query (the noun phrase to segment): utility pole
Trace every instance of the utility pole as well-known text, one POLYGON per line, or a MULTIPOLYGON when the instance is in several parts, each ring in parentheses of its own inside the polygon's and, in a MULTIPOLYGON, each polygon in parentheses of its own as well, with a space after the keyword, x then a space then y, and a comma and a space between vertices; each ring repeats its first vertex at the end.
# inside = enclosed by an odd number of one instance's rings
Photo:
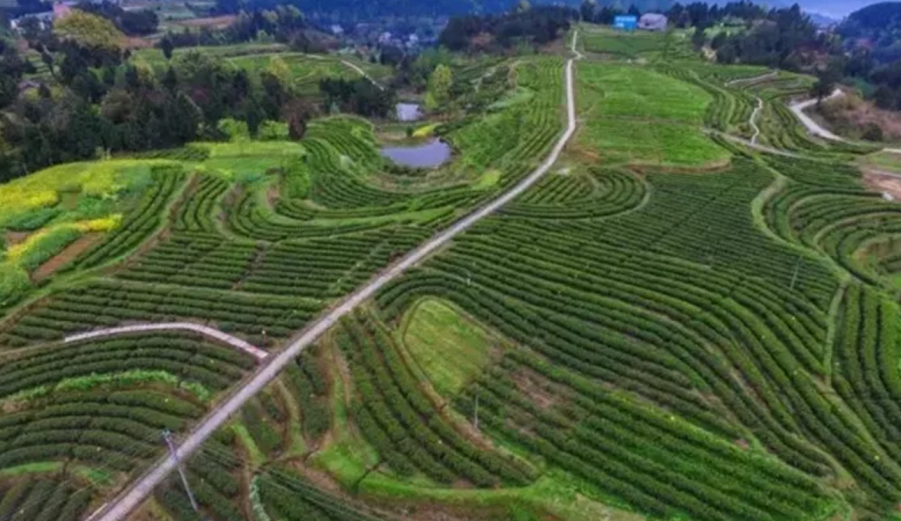
POLYGON ((792 278, 790 286, 790 291, 793 291, 798 275, 800 267, 800 257, 799 257, 796 262, 795 269, 792 278))
POLYGON ((195 512, 199 512, 199 507, 191 490, 185 473, 178 456, 177 450, 172 441, 170 430, 163 430, 163 437, 166 442, 170 452, 171 457, 175 460, 178 471, 187 495, 195 512))

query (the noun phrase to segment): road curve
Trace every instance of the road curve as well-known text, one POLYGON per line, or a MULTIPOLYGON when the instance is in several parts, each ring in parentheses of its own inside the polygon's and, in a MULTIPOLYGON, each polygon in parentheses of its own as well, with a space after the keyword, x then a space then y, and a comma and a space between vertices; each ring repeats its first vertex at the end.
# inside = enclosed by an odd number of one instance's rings
POLYGON ((760 113, 763 108, 763 100, 756 96, 757 104, 750 117, 749 122, 754 131, 754 133, 751 138, 750 142, 755 145, 758 143, 758 139, 761 133, 760 129, 756 122, 758 117, 760 113))
MULTIPOLYGON (((840 142, 846 142, 846 140, 824 128, 820 125, 804 112, 808 108, 816 104, 818 100, 814 98, 805 101, 792 103, 789 108, 806 128, 810 133, 829 140, 840 142)), ((826 101, 845 95, 840 89, 835 89, 832 94, 822 100, 826 101)))
POLYGON ((358 66, 346 60, 342 60, 341 63, 357 72, 372 83, 372 84, 384 92, 385 88, 374 79, 366 72, 358 66))
POLYGON ((63 343, 69 343, 106 337, 156 331, 186 330, 196 332, 204 336, 216 339, 240 350, 260 360, 264 359, 270 354, 241 339, 212 328, 198 324, 179 322, 173 323, 141 324, 87 332, 64 337, 63 343))
MULTIPOLYGON (((573 35, 571 51, 575 55, 566 62, 567 127, 548 157, 538 168, 508 191, 437 235, 405 256, 348 297, 326 314, 301 331, 282 352, 267 359, 247 382, 201 421, 178 448, 178 452, 183 459, 200 448, 201 444, 219 428, 249 400, 272 380, 306 348, 342 318, 375 294, 378 290, 482 219, 488 216, 523 193, 547 174, 576 130, 576 117, 574 83, 574 61, 583 57, 576 49, 578 34, 577 30, 573 35)), ((147 497, 153 490, 176 467, 176 461, 169 455, 158 461, 143 475, 122 493, 90 516, 90 521, 121 521, 147 497)))

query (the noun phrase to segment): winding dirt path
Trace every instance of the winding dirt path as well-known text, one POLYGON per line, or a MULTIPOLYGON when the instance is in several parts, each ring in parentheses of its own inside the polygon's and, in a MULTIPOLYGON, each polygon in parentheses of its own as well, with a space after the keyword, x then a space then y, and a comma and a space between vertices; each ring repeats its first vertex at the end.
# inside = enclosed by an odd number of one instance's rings
MULTIPOLYGON (((843 138, 838 136, 820 125, 804 112, 806 110, 820 101, 815 98, 807 100, 793 103, 789 106, 790 109, 806 128, 810 133, 829 140, 840 142, 848 142, 843 138)), ((827 97, 823 98, 823 102, 833 99, 844 96, 844 94, 840 89, 836 89, 827 97)))
MULTIPOLYGON (((574 83, 574 63, 583 56, 576 48, 578 36, 578 30, 573 35, 571 50, 574 56, 567 61, 565 70, 567 113, 567 127, 544 162, 535 170, 509 190, 418 247, 368 282, 299 333, 283 351, 270 358, 247 380, 201 421, 176 449, 182 458, 186 458, 201 447, 204 441, 223 425, 300 354, 338 321, 374 295, 380 289, 448 243, 454 238, 516 198, 543 178, 556 162, 565 147, 575 133, 577 125, 574 83)), ((116 497, 96 511, 89 519, 93 521, 120 521, 143 502, 177 465, 177 461, 167 454, 116 497)))
POLYGON ((759 115, 763 108, 763 100, 756 96, 757 104, 750 117, 749 122, 755 133, 751 136, 750 142, 755 145, 758 143, 758 139, 761 133, 760 129, 757 124, 757 120, 759 115))
POLYGON ((777 71, 772 71, 763 75, 747 78, 741 78, 729 81, 724 84, 728 87, 747 83, 752 84, 769 79, 777 77, 779 72, 777 71))
POLYGON ((72 335, 64 338, 63 343, 69 343, 99 338, 155 331, 167 331, 184 330, 196 332, 204 336, 213 338, 242 351, 260 360, 266 359, 269 354, 245 341, 210 327, 192 323, 182 322, 150 324, 133 325, 93 331, 72 335))
POLYGON ((385 90, 385 87, 380 84, 366 72, 358 66, 346 60, 342 60, 341 63, 347 67, 350 68, 371 82, 375 86, 379 89, 383 91, 385 90))

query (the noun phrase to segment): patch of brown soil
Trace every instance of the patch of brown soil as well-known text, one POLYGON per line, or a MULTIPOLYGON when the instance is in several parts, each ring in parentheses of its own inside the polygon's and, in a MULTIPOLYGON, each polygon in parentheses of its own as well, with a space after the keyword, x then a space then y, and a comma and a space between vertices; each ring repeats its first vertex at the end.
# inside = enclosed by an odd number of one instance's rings
POLYGON ((224 15, 224 16, 190 19, 174 22, 173 25, 177 25, 185 27, 196 28, 204 27, 221 29, 229 26, 236 20, 237 16, 233 15, 224 15))
POLYGON ((68 246, 55 256, 36 269, 32 274, 32 280, 39 282, 46 279, 71 262, 81 254, 97 244, 102 238, 104 234, 96 233, 90 233, 83 236, 68 246))
POLYGON ((269 186, 266 195, 268 204, 271 208, 275 208, 281 197, 280 187, 280 183, 274 183, 269 186))
POLYGON ((567 147, 566 151, 574 156, 578 160, 586 160, 591 163, 596 163, 601 161, 601 155, 596 151, 588 147, 587 147, 574 144, 567 147))
POLYGON ((864 174, 864 180, 867 187, 876 191, 890 194, 897 201, 901 201, 901 178, 879 174, 877 173, 869 172, 864 174))
POLYGON ((853 94, 848 95, 824 102, 819 107, 815 107, 815 113, 823 118, 833 130, 841 135, 857 139, 861 138, 863 130, 873 123, 880 128, 886 141, 901 141, 901 113, 878 108, 872 102, 864 100, 853 94))
POLYGON ((30 234, 30 232, 13 232, 11 231, 4 234, 4 240, 7 245, 10 246, 18 244, 24 242, 30 234))
POLYGON ((560 389, 556 389, 555 385, 542 375, 528 368, 522 367, 515 372, 510 374, 517 389, 533 401, 540 408, 545 410, 560 405, 565 401, 560 389))

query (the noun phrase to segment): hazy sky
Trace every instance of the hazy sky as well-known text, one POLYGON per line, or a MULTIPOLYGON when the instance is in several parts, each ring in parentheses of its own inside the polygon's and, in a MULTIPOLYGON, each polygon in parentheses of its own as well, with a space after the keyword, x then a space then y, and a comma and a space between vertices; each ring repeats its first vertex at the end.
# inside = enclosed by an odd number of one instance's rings
MULTIPOLYGON (((801 0, 798 2, 805 11, 815 12, 835 18, 841 18, 860 8, 879 2, 881 0, 801 0)), ((784 0, 788 3, 792 2, 789 0, 784 0)))

